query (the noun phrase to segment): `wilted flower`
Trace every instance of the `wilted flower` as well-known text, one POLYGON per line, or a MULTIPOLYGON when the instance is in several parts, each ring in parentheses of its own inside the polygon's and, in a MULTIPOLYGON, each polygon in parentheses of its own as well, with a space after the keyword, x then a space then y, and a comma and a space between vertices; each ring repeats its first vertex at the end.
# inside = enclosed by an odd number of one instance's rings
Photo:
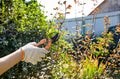
POLYGON ((110 25, 110 20, 108 16, 105 16, 104 19, 105 25, 110 25))
POLYGON ((66 4, 66 1, 64 1, 63 4, 66 4))
POLYGON ((71 7, 73 6, 69 5, 68 4, 67 9, 71 9, 71 7))

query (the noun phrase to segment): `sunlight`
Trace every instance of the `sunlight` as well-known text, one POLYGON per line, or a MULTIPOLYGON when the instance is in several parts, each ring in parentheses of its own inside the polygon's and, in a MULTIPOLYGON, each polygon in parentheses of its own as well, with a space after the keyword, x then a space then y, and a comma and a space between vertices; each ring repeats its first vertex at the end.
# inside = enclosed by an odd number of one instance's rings
MULTIPOLYGON (((105 0, 79 0, 80 3, 85 5, 78 5, 80 6, 76 5, 75 6, 74 0, 66 0, 68 2, 66 3, 72 5, 72 7, 70 11, 69 9, 70 13, 70 14, 67 15, 66 18, 73 18, 77 17, 86 16, 92 11, 100 4, 105 0), (84 14, 84 15, 81 14, 85 13, 84 14)), ((49 14, 53 13, 51 14, 55 14, 55 11, 52 9, 58 6, 57 2, 58 4, 58 1, 64 2, 62 1, 66 1, 64 0, 51 0, 53 1, 49 0, 39 0, 37 1, 45 6, 44 11, 45 11, 45 15, 49 16, 48 17, 48 18, 52 18, 53 17, 49 14)))

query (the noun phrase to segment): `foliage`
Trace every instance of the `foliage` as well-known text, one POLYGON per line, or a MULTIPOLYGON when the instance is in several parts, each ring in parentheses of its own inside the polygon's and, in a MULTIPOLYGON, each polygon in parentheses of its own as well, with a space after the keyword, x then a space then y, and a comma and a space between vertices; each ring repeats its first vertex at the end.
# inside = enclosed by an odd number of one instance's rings
POLYGON ((113 34, 110 32, 106 34, 104 34, 105 32, 103 33, 103 37, 98 37, 96 38, 97 42, 95 43, 94 41, 92 45, 91 43, 90 49, 92 50, 93 55, 97 56, 98 57, 102 56, 106 56, 110 53, 109 49, 110 51, 109 47, 111 47, 109 45, 113 43, 113 34))
POLYGON ((80 77, 83 79, 93 79, 97 78, 95 79, 101 78, 101 76, 105 68, 105 65, 101 63, 98 67, 98 60, 97 59, 93 59, 89 58, 89 60, 87 57, 85 61, 84 59, 82 70, 81 68, 81 73, 80 77))
MULTIPOLYGON (((109 68, 108 65, 107 65, 109 60, 108 59, 112 57, 108 57, 112 54, 115 53, 116 48, 115 50, 114 47, 115 49, 114 45, 115 47, 113 36, 113 35, 115 35, 110 32, 108 32, 108 26, 109 24, 106 20, 107 24, 106 22, 105 27, 106 27, 104 33, 103 31, 102 36, 96 37, 92 38, 94 37, 89 37, 92 35, 85 35, 87 36, 73 38, 71 39, 72 41, 74 52, 73 51, 69 53, 68 51, 68 53, 78 62, 83 60, 84 62, 85 63, 80 62, 79 66, 80 65, 79 67, 78 65, 78 69, 82 70, 82 72, 81 73, 77 72, 77 70, 73 73, 83 74, 80 78, 86 79, 86 78, 90 79, 95 78, 102 78, 99 76, 104 73, 102 72, 105 71, 105 68, 109 68), (99 70, 99 73, 97 73, 98 74, 100 75, 97 75, 96 76, 96 72, 98 72, 99 70), (104 66, 102 69, 101 65, 104 66), (89 60, 85 58, 90 58, 89 60), (82 64, 83 68, 81 68, 81 66, 82 64), (95 61, 97 62, 92 62, 95 61)), ((67 76, 67 78, 71 78, 75 76, 67 76)), ((79 76, 76 77, 79 79, 79 76)), ((64 71, 64 68, 60 68, 63 69, 64 71)), ((66 74, 68 74, 67 71, 66 74)), ((71 74, 70 72, 69 74, 71 74)), ((64 76, 63 77, 64 79, 64 76)))
POLYGON ((54 66, 52 68, 52 78, 57 79, 63 78, 64 79, 92 79, 97 78, 95 79, 101 78, 102 75, 105 69, 105 65, 101 63, 100 63, 98 67, 98 63, 99 63, 97 59, 87 58, 84 60, 83 58, 81 61, 77 62, 73 59, 73 57, 66 53, 62 53, 57 54, 60 56, 57 58, 56 64, 54 64, 54 66))
MULTIPOLYGON (((65 9, 65 12, 59 12, 60 8, 58 7, 54 8, 55 12, 56 10, 56 14, 53 18, 57 20, 57 23, 53 22, 53 20, 47 21, 43 11, 41 9, 42 5, 37 3, 36 0, 32 0, 26 4, 25 0, 12 0, 6 1, 2 0, 2 7, 0 7, 0 45, 1 43, 0 50, 0 57, 2 57, 16 50, 20 47, 31 41, 36 41, 37 43, 40 39, 45 38, 49 38, 58 32, 62 35, 61 36, 58 42, 57 42, 51 47, 50 51, 42 61, 35 65, 33 65, 30 63, 21 62, 15 66, 7 72, 0 77, 2 79, 32 79, 30 78, 37 79, 101 79, 101 76, 103 76, 107 74, 107 70, 114 71, 114 73, 117 72, 115 68, 119 66, 119 60, 116 58, 120 59, 119 55, 117 55, 116 56, 116 52, 119 54, 120 50, 120 46, 117 42, 116 45, 114 45, 113 33, 107 31, 110 24, 110 20, 107 16, 104 18, 105 24, 105 30, 100 37, 91 37, 91 35, 82 36, 70 39, 70 41, 73 43, 71 44, 64 40, 66 32, 61 30, 62 27, 65 21, 66 15, 67 14, 71 13, 66 10, 71 9, 72 5, 67 5, 66 1, 62 2, 58 2, 59 5, 64 5, 65 9), (113 45, 116 47, 112 47, 113 45)), ((119 35, 119 30, 120 24, 116 29, 116 35, 119 35)), ((78 2, 80 1, 74 0, 75 4, 80 3, 78 2)), ((108 75, 109 75, 113 73, 109 73, 108 75)), ((119 69, 118 72, 119 74, 119 69)))
MULTIPOLYGON (((40 39, 48 37, 49 39, 52 35, 56 34, 57 30, 56 30, 51 26, 55 23, 46 20, 46 16, 44 16, 44 12, 41 9, 42 5, 37 3, 36 1, 32 0, 31 0, 29 4, 24 2, 23 0, 2 0, 2 7, 0 9, 0 57, 2 57, 9 54, 29 42, 36 41, 37 43, 40 39)), ((40 71, 37 70, 41 70, 41 64, 33 65, 31 63, 27 63, 21 62, 0 77, 2 79, 9 79, 13 78, 22 79, 27 79, 32 77, 37 78, 39 78, 40 75, 42 75, 40 71)), ((45 61, 44 64, 46 64, 45 61)))
POLYGON ((1 44, 3 44, 0 48, 1 48, 1 52, 5 51, 4 52, 4 55, 6 50, 6 54, 9 54, 7 53, 17 49, 21 46, 30 41, 35 41, 43 37, 45 37, 46 33, 45 34, 45 30, 47 27, 47 22, 45 20, 45 16, 44 16, 42 11, 39 9, 37 9, 41 6, 35 2, 31 3, 28 7, 24 2, 21 1, 23 0, 17 1, 19 0, 16 0, 9 3, 13 6, 9 7, 7 6, 10 6, 7 1, 2 1, 3 5, 1 15, 1 23, 0 25, 2 26, 1 31, 1 44), (35 39, 35 37, 38 37, 38 39, 35 39), (11 50, 9 48, 10 46, 11 50), (32 37, 34 38, 31 38, 32 37))
POLYGON ((79 66, 78 68, 79 64, 78 66, 77 63, 73 60, 71 56, 70 56, 66 53, 62 53, 61 55, 60 53, 58 59, 56 63, 52 69, 52 78, 57 79, 64 78, 65 79, 69 79, 69 78, 73 79, 77 79, 79 74, 78 71, 79 73, 79 68, 78 70, 79 66))

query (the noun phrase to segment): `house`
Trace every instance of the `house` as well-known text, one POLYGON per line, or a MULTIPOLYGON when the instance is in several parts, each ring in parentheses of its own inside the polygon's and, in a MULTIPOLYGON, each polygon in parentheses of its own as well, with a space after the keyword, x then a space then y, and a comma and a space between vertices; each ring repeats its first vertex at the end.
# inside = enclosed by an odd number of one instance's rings
POLYGON ((104 17, 107 16, 108 16, 110 20, 110 24, 109 28, 115 26, 119 23, 120 23, 120 1, 118 0, 104 0, 103 2, 92 11, 90 12, 88 16, 84 17, 84 19, 83 21, 83 17, 79 17, 75 18, 67 19, 64 25, 63 29, 67 29, 69 32, 73 34, 78 33, 78 29, 79 31, 79 33, 84 34, 83 32, 85 32, 85 33, 90 31, 94 32, 95 35, 100 35, 104 30, 105 23, 104 22, 104 17), (94 16, 94 21, 92 20, 93 18, 94 16), (77 27, 77 31, 76 33, 76 29, 77 27))
POLYGON ((104 13, 113 12, 120 11, 120 1, 118 0, 104 0, 102 3, 91 12, 90 13, 89 15, 95 14, 97 10, 98 15, 99 14, 104 13))

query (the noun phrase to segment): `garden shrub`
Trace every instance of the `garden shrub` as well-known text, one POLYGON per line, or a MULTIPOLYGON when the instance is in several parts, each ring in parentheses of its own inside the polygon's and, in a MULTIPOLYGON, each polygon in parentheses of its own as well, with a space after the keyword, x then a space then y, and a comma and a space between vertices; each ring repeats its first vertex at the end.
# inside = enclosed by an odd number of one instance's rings
MULTIPOLYGON (((9 54, 29 42, 34 41, 38 42, 40 39, 45 38, 49 38, 54 35, 58 32, 62 35, 61 36, 58 42, 57 42, 51 47, 50 51, 42 61, 37 63, 35 66, 30 63, 21 62, 2 75, 1 74, 0 79, 96 79, 100 79, 103 74, 105 70, 105 68, 110 68, 108 67, 108 61, 107 64, 102 62, 103 60, 99 63, 99 58, 105 57, 109 57, 111 53, 109 52, 114 52, 114 50, 111 50, 110 45, 114 44, 113 43, 113 34, 107 31, 107 27, 109 26, 110 22, 106 16, 105 21, 105 28, 106 28, 101 37, 90 38, 89 36, 78 37, 74 39, 75 38, 70 39, 72 40, 72 44, 70 44, 66 41, 64 39, 64 34, 66 34, 65 31, 58 30, 53 27, 54 26, 60 26, 61 29, 61 24, 64 24, 60 21, 63 19, 65 20, 62 15, 62 17, 58 17, 59 19, 55 18, 58 20, 60 19, 57 24, 55 22, 51 21, 47 21, 43 11, 41 9, 42 5, 38 4, 36 0, 30 0, 32 1, 26 3, 25 0, 0 0, 2 1, 0 4, 3 6, 0 6, 0 57, 2 57, 9 54)), ((66 4, 66 1, 62 3, 66 4)), ((109 62, 109 63, 113 63, 111 62, 109 62)))
MULTIPOLYGON (((55 23, 46 20, 46 16, 45 16, 43 11, 41 9, 42 5, 37 3, 37 1, 33 0, 32 0, 28 3, 27 3, 23 0, 2 0, 2 4, 1 2, 2 7, 0 7, 0 57, 2 57, 9 54, 13 52, 22 46, 28 43, 33 41, 38 42, 43 38, 49 38, 58 32, 57 30, 52 27, 52 25, 55 23)), ((30 63, 20 62, 20 63, 16 65, 8 71, 1 76, 0 79, 23 79, 34 78, 38 78, 42 75, 40 70, 42 65, 38 63, 37 65, 33 65, 30 63)), ((44 65, 46 63, 44 62, 40 62, 44 65)))

